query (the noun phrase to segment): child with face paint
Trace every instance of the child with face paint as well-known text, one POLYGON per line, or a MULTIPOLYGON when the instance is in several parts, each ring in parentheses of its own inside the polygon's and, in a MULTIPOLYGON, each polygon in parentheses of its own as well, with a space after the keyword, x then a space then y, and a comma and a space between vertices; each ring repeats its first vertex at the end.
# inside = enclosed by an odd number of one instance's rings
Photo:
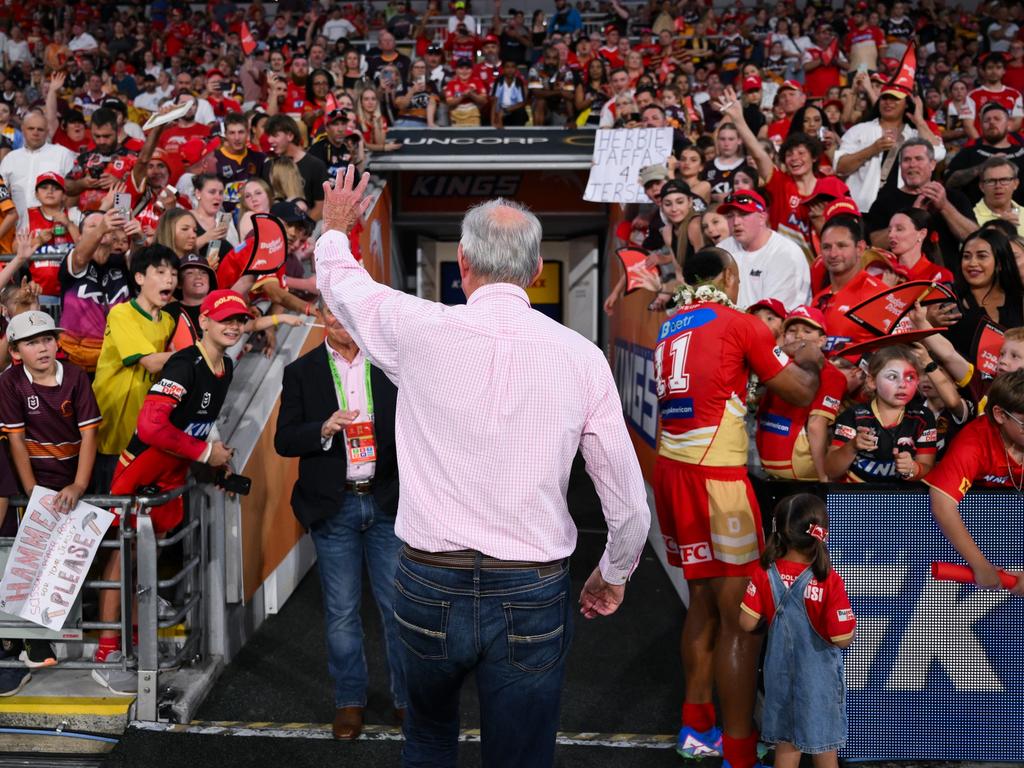
POLYGON ((896 345, 879 350, 872 356, 868 371, 868 385, 876 393, 870 403, 855 405, 839 415, 830 449, 826 459, 826 470, 831 479, 852 482, 890 482, 894 480, 916 481, 922 479, 934 465, 937 435, 934 414, 916 398, 920 374, 914 351, 905 345, 896 345))

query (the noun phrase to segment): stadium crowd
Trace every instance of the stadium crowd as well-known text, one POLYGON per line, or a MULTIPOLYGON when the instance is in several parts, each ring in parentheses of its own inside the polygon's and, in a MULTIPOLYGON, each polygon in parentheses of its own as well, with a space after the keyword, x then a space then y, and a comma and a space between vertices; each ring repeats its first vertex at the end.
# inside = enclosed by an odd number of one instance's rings
MULTIPOLYGON (((45 482, 71 507, 85 492, 129 492, 163 477, 180 481, 192 459, 224 467, 231 449, 206 438, 231 377, 222 353, 246 331, 262 334, 261 349, 273 353, 275 327, 315 313, 311 253, 323 207, 323 183, 378 152, 402 151, 395 128, 554 126, 570 129, 672 128, 673 154, 639 175, 650 205, 629 208, 618 237, 648 254, 640 278, 652 311, 675 314, 701 302, 739 308, 765 322, 742 332, 756 345, 748 368, 769 385, 728 392, 711 420, 733 419, 743 435, 746 405, 758 455, 751 470, 788 482, 929 482, 943 527, 987 586, 996 572, 955 530, 956 503, 985 466, 989 484, 1020 491, 1024 360, 1024 135, 1024 41, 1021 5, 982 2, 969 11, 938 0, 716 7, 696 0, 637 3, 556 0, 527 20, 522 10, 477 1, 331 5, 295 0, 273 4, 81 2, 6 4, 0 32, 0 253, 14 254, 0 275, 5 328, 0 413, 10 446, 0 470, 0 495, 11 496, 45 482), (827 359, 812 399, 773 384, 784 350, 823 349, 827 359), (273 273, 247 271, 259 213, 277 217, 287 233, 287 260, 273 273), (187 376, 200 376, 214 403, 199 407, 183 394, 187 376), (52 391, 41 411, 18 405, 26 387, 52 391), (142 461, 150 445, 179 459, 170 465, 142 461), (78 461, 54 461, 55 443, 78 461), (60 306, 60 328, 44 310, 60 306)), ((663 411, 662 457, 680 463, 748 466, 744 443, 688 432, 688 415, 663 411)), ((686 334, 656 352, 662 400, 685 388, 686 334)), ((682 718, 695 742, 715 751, 713 709, 688 699, 682 718)), ((52 649, 38 641, 18 650, 30 665, 54 664, 52 649)), ((624 273, 603 303, 608 315, 620 310, 630 285, 624 273)), ((852 636, 852 614, 819 632, 840 644, 852 636)), ((730 746, 733 768, 749 768, 749 733, 730 746)), ((159 529, 167 532, 180 522, 180 504, 166 510, 159 529)), ((97 658, 120 652, 111 632, 101 640, 97 658)), ((671 503, 657 504, 663 531, 672 530, 671 503)), ((675 564, 693 565, 680 545, 675 564)))

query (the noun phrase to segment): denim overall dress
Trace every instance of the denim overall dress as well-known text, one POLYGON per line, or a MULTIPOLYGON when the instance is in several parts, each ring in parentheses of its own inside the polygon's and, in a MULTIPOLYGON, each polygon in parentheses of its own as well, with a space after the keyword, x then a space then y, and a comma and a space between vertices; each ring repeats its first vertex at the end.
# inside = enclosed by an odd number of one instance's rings
POLYGON ((767 743, 788 742, 805 754, 815 754, 836 750, 845 745, 847 734, 846 691, 841 650, 821 637, 810 622, 803 594, 813 575, 811 568, 805 569, 788 590, 773 563, 768 572, 776 612, 768 632, 767 650, 764 666, 765 697, 762 720, 762 740, 767 743))

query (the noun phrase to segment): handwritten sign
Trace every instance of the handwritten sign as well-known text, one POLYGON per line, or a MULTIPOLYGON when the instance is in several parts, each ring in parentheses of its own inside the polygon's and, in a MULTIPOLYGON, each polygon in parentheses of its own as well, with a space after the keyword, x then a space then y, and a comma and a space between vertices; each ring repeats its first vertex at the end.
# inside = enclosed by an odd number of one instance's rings
POLYGON ((673 133, 672 128, 600 129, 596 131, 591 170, 584 196, 585 200, 593 202, 644 203, 649 202, 639 182, 640 169, 646 166, 665 163, 672 151, 673 133))
POLYGON ((61 629, 82 586, 104 534, 114 519, 114 514, 80 501, 69 514, 53 509, 56 492, 37 485, 33 491, 9 556, 0 585, 0 610, 53 630, 61 629))

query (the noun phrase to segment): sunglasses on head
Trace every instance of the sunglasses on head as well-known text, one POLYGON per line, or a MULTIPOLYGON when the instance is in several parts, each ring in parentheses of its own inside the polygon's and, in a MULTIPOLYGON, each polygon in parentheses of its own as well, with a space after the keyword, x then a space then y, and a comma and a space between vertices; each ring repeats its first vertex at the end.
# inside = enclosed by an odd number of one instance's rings
POLYGON ((759 211, 764 211, 764 206, 761 201, 746 193, 730 193, 725 199, 724 203, 731 205, 753 205, 759 211))

